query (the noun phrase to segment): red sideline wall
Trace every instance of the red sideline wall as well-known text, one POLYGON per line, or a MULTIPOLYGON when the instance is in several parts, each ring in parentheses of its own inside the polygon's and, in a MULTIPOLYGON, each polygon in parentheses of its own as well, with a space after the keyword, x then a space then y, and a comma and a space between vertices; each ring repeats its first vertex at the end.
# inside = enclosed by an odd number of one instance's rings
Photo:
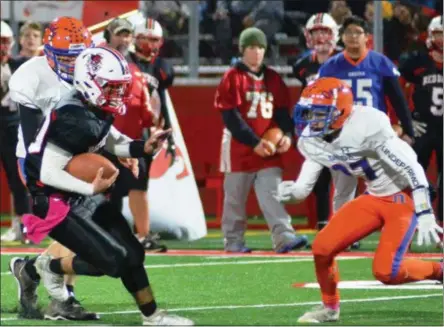
MULTIPOLYGON (((218 169, 219 152, 222 130, 222 121, 220 115, 213 107, 213 102, 216 86, 176 86, 170 89, 170 93, 178 118, 189 153, 194 172, 199 186, 206 215, 216 215, 217 193, 215 189, 205 187, 206 178, 219 176, 218 169)), ((294 179, 299 171, 303 159, 293 147, 284 157, 285 166, 284 179, 294 179)), ((10 196, 3 170, 0 167, 0 213, 10 213, 10 196)), ((309 211, 313 216, 314 210, 311 200, 302 204, 287 206, 291 215, 308 215, 309 211)), ((254 196, 250 196, 247 208, 248 215, 260 215, 260 211, 254 196)), ((296 87, 292 87, 291 92, 293 103, 297 100, 300 90, 296 87)), ((434 163, 429 171, 429 175, 432 181, 436 181, 436 167, 434 163)))

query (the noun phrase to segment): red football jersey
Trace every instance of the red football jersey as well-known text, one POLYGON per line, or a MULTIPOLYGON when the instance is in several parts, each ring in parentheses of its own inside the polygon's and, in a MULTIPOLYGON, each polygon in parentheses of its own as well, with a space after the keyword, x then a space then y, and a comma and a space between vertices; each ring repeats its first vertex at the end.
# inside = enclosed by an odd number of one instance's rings
POLYGON ((149 98, 147 83, 142 73, 135 64, 129 62, 129 66, 132 77, 132 83, 130 87, 130 91, 131 97, 130 101, 127 105, 127 112, 123 115, 116 115, 114 123, 114 126, 122 133, 133 139, 141 139, 143 132, 143 128, 152 126, 152 115, 150 111, 149 98))
MULTIPOLYGON (((238 108, 243 119, 260 138, 269 128, 278 126, 272 118, 274 110, 289 110, 290 103, 289 90, 280 76, 273 70, 267 67, 261 76, 257 76, 238 67, 233 67, 225 73, 218 87, 215 98, 215 108, 220 111, 238 108)), ((254 148, 243 144, 233 138, 227 128, 224 128, 222 140, 220 168, 221 172, 253 172, 265 168, 282 166, 281 155, 276 155, 267 158, 263 158, 254 153, 254 148)))

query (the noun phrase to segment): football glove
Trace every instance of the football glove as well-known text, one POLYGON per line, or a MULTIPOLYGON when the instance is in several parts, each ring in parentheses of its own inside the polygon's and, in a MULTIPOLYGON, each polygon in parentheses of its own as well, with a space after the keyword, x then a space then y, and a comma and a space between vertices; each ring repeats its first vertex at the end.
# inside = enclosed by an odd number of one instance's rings
POLYGON ((417 228, 418 234, 417 239, 417 243, 420 247, 423 244, 427 246, 432 244, 432 239, 436 243, 440 243, 440 238, 438 233, 443 233, 443 228, 438 225, 436 221, 435 215, 432 213, 426 213, 418 216, 418 223, 417 228))
POLYGON ((415 137, 419 137, 426 133, 427 129, 427 124, 423 122, 416 120, 412 120, 413 127, 414 131, 414 135, 415 137))
POLYGON ((274 198, 280 202, 286 202, 292 200, 293 196, 293 188, 296 182, 292 181, 282 181, 278 186, 277 193, 273 194, 274 198))

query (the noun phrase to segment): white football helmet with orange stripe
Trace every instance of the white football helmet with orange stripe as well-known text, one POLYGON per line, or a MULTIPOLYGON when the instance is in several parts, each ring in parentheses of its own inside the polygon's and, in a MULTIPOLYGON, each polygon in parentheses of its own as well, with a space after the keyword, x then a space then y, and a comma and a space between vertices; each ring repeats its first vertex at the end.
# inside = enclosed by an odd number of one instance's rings
POLYGON ((338 26, 332 16, 327 13, 317 13, 310 17, 305 26, 304 33, 306 39, 307 47, 314 50, 319 52, 323 52, 330 51, 335 48, 339 38, 338 26))
POLYGON ((134 34, 136 39, 135 43, 136 53, 137 53, 148 59, 152 59, 154 57, 158 54, 160 49, 163 44, 163 31, 162 27, 159 22, 151 18, 147 18, 135 25, 134 34))
POLYGON ((74 86, 83 96, 86 101, 103 110, 116 114, 124 114, 126 111, 126 104, 129 99, 129 95, 130 85, 132 78, 127 61, 118 51, 105 47, 97 47, 95 48, 89 48, 83 51, 77 58, 75 63, 74 78, 74 86))

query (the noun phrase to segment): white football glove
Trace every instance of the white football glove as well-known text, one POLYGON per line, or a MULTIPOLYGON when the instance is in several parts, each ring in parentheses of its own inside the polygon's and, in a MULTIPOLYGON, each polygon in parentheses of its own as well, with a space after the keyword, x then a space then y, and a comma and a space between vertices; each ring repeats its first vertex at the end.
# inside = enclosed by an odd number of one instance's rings
POLYGON ((432 212, 427 214, 423 214, 418 217, 418 221, 417 230, 418 232, 417 243, 420 247, 423 244, 427 246, 432 244, 431 237, 435 243, 439 243, 440 239, 438 233, 443 233, 443 228, 438 225, 435 216, 432 212))
POLYGON ((412 120, 412 123, 414 131, 414 135, 415 137, 419 137, 426 133, 427 123, 421 122, 416 120, 412 120))
POLYGON ((291 200, 292 199, 292 195, 293 187, 296 183, 293 181, 282 181, 278 186, 277 192, 273 195, 275 199, 281 202, 286 202, 291 200))

